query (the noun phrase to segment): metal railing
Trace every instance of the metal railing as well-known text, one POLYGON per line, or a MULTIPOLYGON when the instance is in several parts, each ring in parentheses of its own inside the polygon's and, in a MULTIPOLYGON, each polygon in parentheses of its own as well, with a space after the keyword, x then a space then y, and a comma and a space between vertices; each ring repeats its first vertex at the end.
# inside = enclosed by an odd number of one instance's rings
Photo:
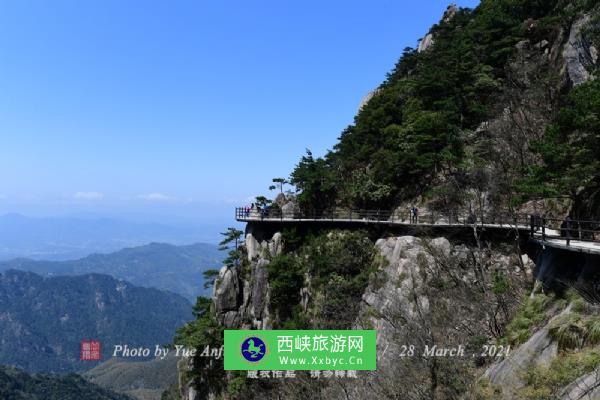
POLYGON ((439 212, 431 211, 420 212, 415 216, 411 216, 410 211, 403 212, 384 210, 354 210, 348 209, 289 211, 274 207, 261 208, 261 209, 240 207, 235 209, 235 216, 237 220, 244 221, 277 220, 317 221, 373 222, 418 225, 424 224, 429 225, 496 225, 502 227, 512 227, 519 226, 525 228, 529 227, 530 219, 528 215, 513 214, 506 212, 502 213, 496 212, 484 214, 454 211, 439 212))
POLYGON ((404 212, 384 210, 356 210, 348 209, 314 210, 283 210, 275 205, 270 207, 256 208, 239 207, 235 209, 235 219, 241 221, 309 221, 352 222, 439 226, 475 226, 525 230, 529 230, 531 238, 540 238, 545 242, 551 239, 565 240, 567 247, 574 240, 585 242, 593 242, 600 243, 600 221, 589 221, 565 219, 564 220, 547 218, 538 215, 522 214, 517 214, 506 211, 476 212, 461 210, 450 210, 443 212, 428 210, 412 215, 409 210, 404 212))
POLYGON ((573 220, 569 218, 563 219, 556 219, 548 218, 536 215, 530 215, 530 232, 532 237, 538 235, 541 237, 542 241, 546 241, 549 239, 558 239, 566 241, 568 247, 571 241, 575 240, 583 242, 600 242, 600 221, 573 220))

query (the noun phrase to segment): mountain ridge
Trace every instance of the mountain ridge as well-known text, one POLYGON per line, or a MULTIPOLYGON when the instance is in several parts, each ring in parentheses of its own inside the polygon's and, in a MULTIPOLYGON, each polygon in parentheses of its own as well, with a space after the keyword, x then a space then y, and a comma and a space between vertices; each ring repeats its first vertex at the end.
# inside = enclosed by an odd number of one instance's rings
POLYGON ((79 259, 62 261, 43 261, 24 258, 18 258, 6 261, 0 261, 0 271, 12 269, 30 271, 45 276, 78 275, 93 273, 107 274, 119 279, 123 279, 139 286, 152 287, 173 292, 183 296, 193 303, 197 296, 208 294, 203 287, 202 272, 209 269, 220 267, 222 254, 215 245, 202 243, 180 246, 154 242, 143 246, 129 247, 109 254, 95 253, 79 259))
POLYGON ((43 277, 32 272, 9 270, 0 274, 0 362, 33 372, 70 372, 89 369, 111 357, 113 346, 120 344, 132 347, 152 347, 169 344, 177 327, 191 318, 191 305, 186 299, 179 295, 152 288, 144 288, 98 273, 76 276, 43 277), (80 341, 92 339, 99 340, 103 349, 100 362, 80 360, 80 341))

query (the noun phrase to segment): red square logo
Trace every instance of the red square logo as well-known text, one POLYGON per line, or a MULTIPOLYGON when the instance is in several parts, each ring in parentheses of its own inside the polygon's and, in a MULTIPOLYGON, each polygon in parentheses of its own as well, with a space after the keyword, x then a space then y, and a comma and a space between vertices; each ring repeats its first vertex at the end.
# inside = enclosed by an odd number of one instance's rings
POLYGON ((101 359, 101 345, 100 341, 94 340, 83 340, 80 344, 80 359, 83 361, 97 361, 101 359))

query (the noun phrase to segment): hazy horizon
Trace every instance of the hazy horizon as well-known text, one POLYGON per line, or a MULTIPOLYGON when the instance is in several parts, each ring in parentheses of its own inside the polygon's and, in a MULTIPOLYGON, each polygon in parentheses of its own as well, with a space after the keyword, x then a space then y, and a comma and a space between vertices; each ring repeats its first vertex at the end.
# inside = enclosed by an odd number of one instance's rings
MULTIPOLYGON (((220 224, 194 221, 174 220, 160 222, 127 218, 87 217, 79 216, 31 217, 16 213, 0 215, 0 261, 18 258, 28 258, 36 260, 59 261, 78 259, 94 253, 110 253, 124 248, 142 246, 153 242, 177 245, 186 245, 202 243, 216 246, 221 239, 220 233, 226 230, 227 226, 220 224)), ((234 221, 229 226, 242 227, 234 221)))

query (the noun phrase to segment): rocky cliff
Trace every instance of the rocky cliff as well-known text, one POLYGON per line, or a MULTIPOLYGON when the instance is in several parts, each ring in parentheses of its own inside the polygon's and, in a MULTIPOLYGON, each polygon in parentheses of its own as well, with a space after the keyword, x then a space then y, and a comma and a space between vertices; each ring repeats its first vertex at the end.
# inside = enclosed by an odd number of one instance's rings
MULTIPOLYGON (((222 266, 213 288, 213 312, 219 325, 226 329, 272 329, 272 319, 269 307, 269 290, 267 266, 272 258, 280 254, 282 250, 282 242, 281 233, 276 233, 269 239, 263 239, 261 234, 247 233, 242 247, 244 260, 237 266, 232 267, 222 266)), ((187 377, 187 372, 195 367, 192 359, 182 359, 178 366, 180 372, 179 387, 180 396, 186 400, 213 399, 221 395, 218 388, 210 388, 204 387, 205 391, 198 391, 197 387, 199 383, 187 377)), ((218 364, 215 368, 222 368, 222 364, 218 364)), ((222 379, 226 381, 227 377, 223 375, 222 379)))
MULTIPOLYGON (((539 252, 520 246, 514 237, 444 236, 428 233, 400 235, 370 231, 344 232, 331 230, 267 233, 256 224, 247 231, 242 265, 221 270, 214 291, 214 315, 223 327, 251 329, 291 328, 372 328, 378 331, 378 370, 374 373, 359 373, 357 379, 316 380, 303 373, 293 380, 261 382, 230 374, 223 378, 228 384, 207 396, 246 399, 371 399, 594 399, 600 397, 600 311, 597 307, 598 258, 539 252), (436 357, 422 353, 424 348, 463 348, 467 357, 436 357)), ((598 66, 598 6, 589 2, 557 2, 553 8, 543 2, 483 2, 473 15, 486 17, 476 21, 453 5, 420 43, 417 52, 408 51, 394 73, 386 83, 362 100, 356 128, 345 131, 333 157, 324 161, 341 170, 362 157, 368 161, 363 173, 343 177, 358 185, 340 191, 341 195, 376 202, 373 195, 390 193, 392 185, 378 183, 373 169, 381 167, 384 172, 400 171, 382 140, 411 132, 407 140, 420 135, 416 127, 431 115, 408 118, 411 108, 397 105, 405 101, 412 105, 427 101, 447 104, 436 97, 435 87, 422 86, 419 99, 405 96, 415 88, 414 74, 441 73, 432 55, 440 42, 454 45, 451 32, 464 32, 469 24, 481 24, 490 36, 504 21, 489 22, 517 3, 533 15, 505 32, 507 36, 485 42, 489 47, 472 45, 478 63, 474 81, 454 93, 464 103, 478 91, 494 93, 489 115, 469 127, 467 113, 459 113, 460 137, 474 169, 462 176, 458 167, 435 167, 430 179, 438 182, 439 198, 433 202, 431 192, 391 205, 405 210, 409 205, 446 210, 454 204, 474 204, 487 211, 506 206, 513 199, 511 190, 533 165, 540 165, 540 155, 533 150, 561 109, 566 93, 593 80, 598 66), (382 159, 373 159, 371 147, 353 147, 362 141, 371 145, 382 159), (500 59, 503 65, 487 65, 500 59)), ((518 212, 542 211, 559 218, 582 209, 581 215, 599 215, 598 188, 591 187, 577 201, 559 199, 532 201, 516 206, 518 212)), ((326 174, 311 184, 321 189, 330 177, 326 174)), ((204 398, 186 389, 183 394, 190 400, 204 398)), ((302 160, 313 169, 312 156, 302 160)), ((427 135, 438 125, 427 126, 427 135)), ((344 197, 334 204, 347 204, 344 197)), ((319 193, 315 198, 328 200, 319 193)))
POLYGON ((245 329, 272 329, 272 323, 268 307, 269 301, 267 267, 271 259, 281 253, 282 247, 281 233, 275 233, 269 240, 256 238, 252 233, 247 233, 245 240, 245 253, 247 262, 240 266, 231 268, 223 267, 215 284, 213 297, 218 321, 226 328, 245 329))
MULTIPOLYGON (((394 398, 400 393, 407 399, 504 398, 532 399, 548 390, 558 390, 563 398, 596 399, 600 384, 597 375, 600 358, 596 352, 596 342, 588 338, 590 326, 598 321, 598 310, 574 293, 544 293, 541 284, 535 284, 536 266, 528 255, 517 250, 512 242, 479 242, 478 246, 436 237, 393 236, 378 239, 373 245, 377 267, 371 274, 352 324, 352 328, 377 329, 378 368, 376 373, 360 372, 357 379, 318 381, 300 373, 297 379, 263 383, 245 380, 238 392, 222 391, 203 398, 189 382, 182 387, 183 399, 192 400, 222 397, 233 399, 308 398, 349 399, 394 398), (432 357, 423 351, 434 346, 449 349, 464 346, 466 357, 432 357), (578 328, 581 342, 565 344, 564 331, 578 328), (492 346, 510 350, 501 355, 485 353, 492 346), (567 361, 572 369, 565 377, 559 366, 567 361), (551 377, 540 383, 536 379, 545 372, 551 377)), ((226 328, 269 329, 279 324, 270 299, 269 277, 266 266, 286 251, 280 232, 267 239, 258 240, 257 235, 248 233, 244 246, 248 269, 240 268, 222 269, 213 295, 217 318, 226 328)), ((308 276, 297 296, 305 316, 311 320, 320 300, 308 276)), ((235 379, 229 374, 224 380, 235 379)))

